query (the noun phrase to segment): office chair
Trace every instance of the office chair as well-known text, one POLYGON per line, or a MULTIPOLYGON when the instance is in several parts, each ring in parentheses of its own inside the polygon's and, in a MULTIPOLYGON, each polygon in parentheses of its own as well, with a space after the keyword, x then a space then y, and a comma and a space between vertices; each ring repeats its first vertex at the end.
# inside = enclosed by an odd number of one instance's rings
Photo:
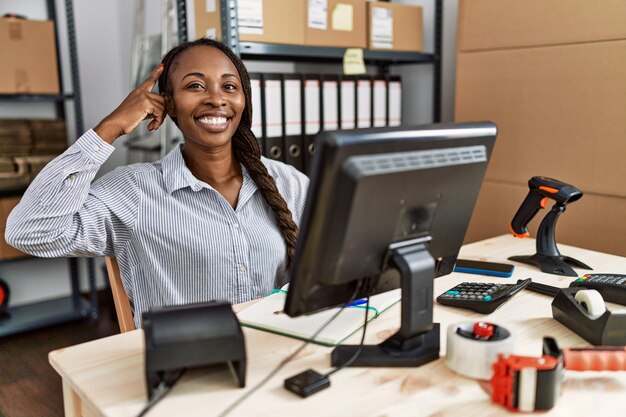
POLYGON ((105 260, 111 289, 118 320, 119 327, 121 333, 127 332, 135 329, 135 325, 132 312, 131 305, 122 283, 118 263, 114 257, 106 257, 105 260))

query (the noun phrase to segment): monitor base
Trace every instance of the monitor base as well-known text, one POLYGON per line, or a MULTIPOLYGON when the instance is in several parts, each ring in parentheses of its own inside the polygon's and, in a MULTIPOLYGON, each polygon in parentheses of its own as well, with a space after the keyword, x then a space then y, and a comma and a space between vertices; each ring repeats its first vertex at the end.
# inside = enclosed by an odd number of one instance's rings
MULTIPOLYGON (((393 337, 378 345, 364 345, 360 354, 352 363, 346 366, 357 367, 408 367, 419 366, 435 360, 439 358, 440 346, 440 328, 439 323, 434 323, 432 329, 415 337, 418 345, 412 348, 407 348, 399 345, 391 347, 391 345, 397 345, 393 337)), ((331 357, 332 366, 340 366, 348 362, 359 349, 360 345, 339 345, 333 351, 331 357)), ((403 345, 415 345, 413 343, 403 345)))

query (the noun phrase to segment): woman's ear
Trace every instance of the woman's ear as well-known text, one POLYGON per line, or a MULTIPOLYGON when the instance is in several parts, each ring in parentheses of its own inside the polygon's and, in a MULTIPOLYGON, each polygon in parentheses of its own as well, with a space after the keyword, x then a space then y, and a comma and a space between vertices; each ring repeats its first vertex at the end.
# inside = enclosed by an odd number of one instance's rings
POLYGON ((165 109, 167 114, 171 117, 176 117, 176 113, 175 109, 171 95, 163 95, 163 96, 165 100, 165 109))

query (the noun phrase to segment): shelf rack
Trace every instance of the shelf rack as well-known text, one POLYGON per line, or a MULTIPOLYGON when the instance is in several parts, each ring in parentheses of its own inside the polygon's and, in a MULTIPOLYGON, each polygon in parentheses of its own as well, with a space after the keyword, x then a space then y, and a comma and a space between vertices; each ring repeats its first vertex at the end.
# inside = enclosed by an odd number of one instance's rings
MULTIPOLYGON (((89 300, 85 300, 81 296, 79 267, 77 258, 68 258, 71 292, 69 296, 8 308, 9 317, 0 319, 0 337, 88 317, 95 321, 98 317, 98 306, 96 286, 95 263, 93 258, 86 258, 89 288, 89 300)), ((82 103, 81 99, 75 26, 72 0, 65 0, 65 9, 72 88, 72 93, 64 93, 53 95, 37 94, 33 95, 21 94, 0 94, 0 102, 45 102, 54 103, 57 117, 62 119, 66 119, 65 105, 67 101, 73 101, 73 105, 76 133, 80 134, 84 131, 83 126, 82 103)), ((63 81, 63 74, 61 70, 60 41, 55 0, 46 0, 47 17, 55 23, 55 39, 57 48, 57 60, 59 67, 59 83, 60 91, 64 92, 63 81)), ((2 192, 0 196, 20 195, 26 190, 22 189, 16 189, 2 192)), ((21 258, 13 260, 6 260, 1 262, 15 262, 25 259, 21 258)))
MULTIPOLYGON (((219 0, 222 26, 221 40, 244 60, 287 61, 326 63, 341 63, 345 52, 344 48, 258 43, 252 42, 239 42, 237 18, 237 2, 232 0, 219 0)), ((422 53, 387 51, 364 49, 364 57, 365 63, 375 65, 381 74, 389 74, 389 66, 407 64, 430 64, 434 65, 433 78, 433 123, 441 122, 441 90, 443 15, 443 0, 433 0, 435 8, 434 15, 434 53, 422 53)), ((178 31, 179 42, 185 42, 189 39, 188 32, 186 0, 176 0, 177 9, 178 31)))

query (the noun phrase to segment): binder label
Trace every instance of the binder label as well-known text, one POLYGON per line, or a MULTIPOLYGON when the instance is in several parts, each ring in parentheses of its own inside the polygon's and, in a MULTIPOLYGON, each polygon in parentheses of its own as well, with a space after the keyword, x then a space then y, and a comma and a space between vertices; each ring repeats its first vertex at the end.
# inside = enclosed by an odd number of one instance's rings
POLYGON ((379 7, 372 7, 371 14, 372 19, 371 24, 371 43, 374 48, 385 49, 391 49, 393 46, 393 17, 392 10, 379 7))

